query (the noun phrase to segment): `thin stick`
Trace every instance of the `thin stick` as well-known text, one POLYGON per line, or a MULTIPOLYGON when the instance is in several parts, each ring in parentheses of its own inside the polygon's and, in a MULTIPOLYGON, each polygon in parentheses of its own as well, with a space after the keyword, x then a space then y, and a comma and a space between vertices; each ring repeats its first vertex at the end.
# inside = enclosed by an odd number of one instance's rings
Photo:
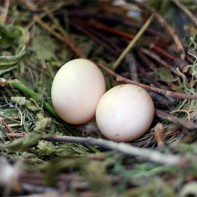
POLYGON ((8 133, 7 136, 11 138, 20 138, 25 136, 25 133, 8 133))
POLYGON ((157 143, 158 147, 162 147, 164 144, 164 140, 163 142, 164 139, 163 134, 164 130, 163 125, 162 123, 157 123, 157 124, 154 129, 155 131, 155 136, 157 143))
MULTIPOLYGON (((131 34, 121 31, 116 29, 110 28, 109 27, 102 24, 94 23, 84 22, 82 23, 81 21, 81 24, 85 24, 84 25, 96 28, 109 32, 113 34, 124 38, 133 39, 135 36, 131 34)), ((162 55, 174 61, 176 58, 171 54, 166 51, 160 47, 156 45, 153 43, 151 43, 150 46, 151 50, 152 48, 156 51, 162 55)), ((150 32, 150 29, 148 29, 147 28, 147 33, 148 31, 149 30, 150 32)))
POLYGON ((4 24, 6 21, 9 7, 10 3, 10 1, 9 0, 5 0, 4 5, 4 7, 2 9, 2 13, 0 17, 0 22, 4 24))
POLYGON ((157 46, 153 43, 151 43, 150 48, 151 49, 153 49, 157 52, 164 56, 169 58, 171 60, 175 61, 176 58, 172 55, 158 46, 157 46))
POLYGON ((177 50, 180 52, 180 56, 182 60, 184 60, 186 56, 185 51, 183 45, 178 36, 176 33, 176 32, 173 27, 169 25, 161 15, 152 8, 146 4, 143 3, 135 0, 134 1, 137 5, 143 9, 146 9, 147 10, 153 14, 155 14, 155 17, 161 25, 165 28, 166 28, 167 31, 170 36, 172 36, 172 38, 174 41, 174 42, 176 45, 177 50))
POLYGON ((98 147, 112 150, 116 151, 132 156, 140 157, 142 159, 161 164, 168 165, 175 165, 182 166, 186 163, 186 159, 182 157, 170 154, 163 154, 157 151, 149 149, 135 147, 126 143, 119 143, 107 140, 102 139, 98 139, 90 137, 85 138, 83 137, 63 136, 53 136, 47 135, 42 138, 42 140, 57 142, 70 143, 78 143, 83 145, 87 145, 98 146, 98 147))
POLYGON ((128 64, 129 68, 130 78, 135 81, 139 82, 138 73, 137 67, 137 63, 135 58, 133 54, 127 54, 126 57, 126 61, 128 64))
POLYGON ((191 95, 182 93, 174 92, 166 90, 164 90, 157 88, 156 87, 143 84, 140 83, 123 77, 117 74, 113 71, 111 69, 107 68, 101 64, 98 64, 98 66, 116 78, 117 81, 121 82, 128 83, 140 86, 141 87, 150 91, 153 91, 163 95, 178 99, 197 99, 197 95, 191 95))
POLYGON ((155 15, 157 19, 161 24, 162 25, 165 27, 166 27, 166 29, 168 32, 172 37, 175 43, 177 48, 179 51, 181 55, 180 56, 182 60, 184 60, 186 55, 185 56, 185 51, 183 45, 175 31, 164 19, 165 18, 161 18, 163 17, 157 13, 155 14, 157 15, 155 15))
POLYGON ((197 129, 197 124, 193 123, 192 121, 188 121, 181 118, 176 117, 172 115, 158 109, 156 109, 155 112, 157 116, 158 117, 169 121, 182 126, 182 127, 186 128, 190 130, 197 129))
POLYGON ((95 33, 97 32, 92 29, 85 27, 87 26, 79 25, 81 24, 77 21, 79 20, 72 20, 71 25, 72 26, 73 26, 80 31, 96 42, 100 45, 101 45, 110 52, 115 55, 119 55, 120 54, 120 50, 115 44, 111 43, 110 43, 108 38, 104 38, 103 40, 103 36, 100 35, 102 34, 95 33))
POLYGON ((143 34, 151 23, 154 17, 154 14, 152 14, 145 23, 133 39, 126 48, 115 62, 112 67, 112 70, 118 69, 117 68, 121 62, 125 57, 127 54, 135 44, 137 41, 143 34))
POLYGON ((196 27, 197 27, 197 18, 193 15, 191 11, 186 8, 179 0, 173 0, 173 1, 177 6, 178 7, 189 17, 196 27))
POLYGON ((62 35, 67 36, 69 35, 67 33, 61 25, 59 21, 53 16, 52 11, 51 13, 48 9, 44 9, 47 15, 51 20, 53 22, 55 26, 59 31, 62 35))
POLYGON ((175 74, 179 76, 178 72, 175 70, 177 69, 175 69, 169 64, 163 60, 162 59, 162 58, 158 56, 158 55, 153 52, 152 52, 149 50, 145 48, 141 48, 140 51, 145 54, 147 55, 159 63, 163 66, 169 69, 175 74))
POLYGON ((22 2, 20 3, 24 3, 31 11, 39 11, 39 8, 36 6, 38 5, 36 5, 32 2, 28 0, 19 0, 22 2))
POLYGON ((4 134, 9 137, 9 138, 13 140, 13 137, 8 134, 12 134, 10 135, 14 134, 14 132, 10 126, 3 120, 0 119, 0 124, 2 124, 7 130, 9 132, 4 134))
POLYGON ((124 37, 130 39, 132 39, 136 36, 116 29, 111 28, 105 25, 97 23, 93 22, 95 23, 88 22, 84 22, 81 24, 85 24, 83 25, 87 26, 99 29, 99 30, 103 30, 111 33, 118 36, 124 37))

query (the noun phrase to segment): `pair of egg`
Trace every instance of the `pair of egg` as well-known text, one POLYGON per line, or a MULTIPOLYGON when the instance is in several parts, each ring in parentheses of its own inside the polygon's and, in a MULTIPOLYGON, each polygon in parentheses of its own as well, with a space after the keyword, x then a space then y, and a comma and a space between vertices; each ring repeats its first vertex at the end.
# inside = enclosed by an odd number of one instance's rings
POLYGON ((82 124, 86 123, 96 116, 97 126, 104 136, 114 141, 125 142, 131 141, 136 139, 145 133, 151 124, 154 116, 154 105, 152 100, 148 93, 142 88, 138 86, 129 84, 119 85, 114 87, 106 92, 106 88, 104 76, 98 67, 91 61, 84 59, 76 59, 68 62, 61 67, 57 73, 52 83, 51 96, 54 108, 58 115, 66 122, 72 124, 82 124))

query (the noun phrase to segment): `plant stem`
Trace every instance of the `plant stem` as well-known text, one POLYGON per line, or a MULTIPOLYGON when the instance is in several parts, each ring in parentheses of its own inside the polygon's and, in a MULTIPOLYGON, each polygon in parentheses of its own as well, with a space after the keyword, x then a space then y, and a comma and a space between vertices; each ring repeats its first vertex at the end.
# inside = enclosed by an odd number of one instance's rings
POLYGON ((197 18, 191 13, 193 12, 189 12, 191 11, 185 7, 179 0, 173 0, 173 1, 177 6, 178 7, 187 15, 194 24, 197 28, 197 18))
POLYGON ((183 94, 185 93, 173 92, 168 90, 164 90, 150 85, 146 85, 129 79, 123 77, 115 73, 115 72, 101 64, 99 64, 97 65, 108 73, 112 75, 112 76, 116 78, 116 81, 126 83, 137 85, 147 90, 156 92, 160 94, 164 94, 163 95, 178 99, 197 99, 197 95, 183 94))
MULTIPOLYGON (((28 95, 29 96, 33 99, 38 100, 43 100, 37 93, 32 90, 26 86, 21 82, 18 80, 5 80, 4 78, 0 78, 0 87, 8 86, 14 88, 15 88, 23 93, 28 95)), ((56 118, 58 118, 58 116, 54 109, 53 108, 48 102, 44 101, 43 101, 43 105, 46 110, 53 116, 56 118)))
MULTIPOLYGON (((5 80, 4 78, 0 78, 0 87, 8 86, 11 87, 15 88, 25 94, 26 94, 32 98, 39 101, 39 100, 43 100, 37 93, 32 90, 26 86, 21 82, 17 80, 5 80)), ((48 102, 44 101, 43 101, 43 105, 46 110, 54 117, 58 119, 60 119, 59 117, 53 108, 48 102)), ((75 133, 75 132, 72 127, 68 124, 64 122, 64 127, 73 133, 75 133)), ((93 152, 97 153, 100 152, 97 148, 89 145, 87 147, 93 152)))
POLYGON ((181 126, 190 130, 192 130, 197 129, 197 124, 193 123, 192 121, 188 121, 181 118, 176 117, 161 110, 157 109, 156 108, 155 112, 157 116, 157 117, 161 118, 165 120, 167 120, 181 126))
MULTIPOLYGON (((32 90, 26 86, 21 82, 17 80, 13 80, 11 81, 7 81, 11 87, 15 88, 31 97, 32 98, 36 100, 40 100, 43 98, 40 98, 40 96, 32 90)), ((57 114, 51 105, 45 101, 43 101, 43 105, 46 110, 52 115, 57 118, 58 116, 57 114)))
POLYGON ((184 60, 186 56, 183 44, 179 38, 174 28, 166 22, 166 20, 155 10, 146 4, 143 3, 135 0, 135 3, 140 7, 142 8, 140 9, 145 9, 153 14, 155 14, 155 17, 160 24, 164 27, 170 36, 172 36, 172 40, 173 39, 177 49, 180 54, 181 59, 184 60))
POLYGON ((47 135, 42 138, 42 140, 58 142, 71 143, 78 143, 84 145, 90 145, 97 146, 101 148, 104 148, 109 149, 123 153, 132 156, 140 157, 142 159, 157 163, 163 164, 166 165, 175 165, 182 166, 186 163, 186 159, 182 157, 171 154, 163 154, 157 151, 149 149, 135 147, 129 144, 125 143, 119 143, 107 140, 102 139, 98 139, 90 137, 85 138, 83 137, 63 136, 53 136, 47 135))
POLYGON ((112 70, 118 69, 117 68, 121 62, 125 57, 127 54, 135 44, 137 41, 143 34, 146 30, 152 21, 154 17, 154 14, 152 14, 145 23, 133 39, 126 48, 115 62, 112 67, 112 70))

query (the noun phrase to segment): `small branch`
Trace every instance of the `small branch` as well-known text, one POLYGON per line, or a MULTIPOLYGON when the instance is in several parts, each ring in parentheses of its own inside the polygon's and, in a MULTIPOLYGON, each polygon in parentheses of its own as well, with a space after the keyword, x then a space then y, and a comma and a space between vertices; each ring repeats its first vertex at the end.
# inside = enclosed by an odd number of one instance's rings
POLYGON ((150 47, 149 45, 149 48, 154 50, 164 56, 170 59, 171 60, 175 61, 176 58, 171 54, 170 54, 158 46, 157 47, 154 43, 151 43, 150 47))
POLYGON ((137 52, 142 61, 153 71, 155 71, 156 68, 157 70, 157 65, 146 56, 144 55, 146 54, 142 53, 141 49, 138 49, 137 52))
POLYGON ((115 55, 119 55, 120 53, 120 49, 113 43, 109 41, 109 39, 103 36, 102 37, 100 33, 99 35, 96 31, 93 30, 95 29, 90 29, 90 27, 87 27, 83 25, 84 24, 77 20, 72 20, 71 22, 71 26, 75 27, 76 29, 80 31, 84 34, 88 36, 93 40, 110 52, 115 55))
MULTIPOLYGON (((130 40, 132 40, 135 36, 131 34, 127 33, 126 32, 111 28, 102 24, 97 23, 93 22, 95 23, 87 22, 83 22, 79 21, 80 24, 85 26, 88 27, 92 27, 97 29, 106 31, 111 33, 117 36, 129 39, 130 40)), ((150 45, 151 50, 152 48, 160 54, 174 61, 177 58, 175 57, 171 54, 166 51, 159 46, 156 45, 152 43, 150 45)), ((147 32, 153 33, 154 36, 154 33, 151 29, 147 29, 147 32)), ((79 25, 77 26, 76 24, 76 28, 80 26, 79 25)), ((126 24, 126 21, 122 21, 125 22, 126 24)), ((144 39, 145 41, 147 40, 145 39, 144 39)), ((156 33, 158 33, 157 31, 156 33)))
POLYGON ((95 23, 88 22, 85 22, 81 23, 88 27, 92 27, 97 29, 106 31, 118 36, 123 37, 130 39, 132 39, 136 36, 116 29, 111 28, 105 25, 97 23, 93 22, 95 23))
POLYGON ((170 36, 172 36, 172 40, 173 38, 175 45, 176 43, 176 47, 180 54, 181 59, 184 60, 186 56, 185 51, 183 45, 178 36, 176 33, 175 29, 167 23, 163 17, 157 12, 149 6, 141 2, 134 0, 134 1, 137 5, 143 9, 146 9, 147 10, 153 14, 155 14, 155 17, 158 21, 167 31, 170 36))
POLYGON ((126 62, 127 62, 129 66, 130 78, 133 80, 138 82, 139 81, 137 67, 137 63, 135 58, 133 54, 127 54, 126 57, 126 62))
POLYGON ((4 7, 2 9, 2 13, 0 17, 0 22, 4 24, 6 21, 9 8, 10 2, 9 0, 5 0, 4 5, 4 7))
POLYGON ((51 20, 55 26, 59 31, 62 35, 67 36, 68 36, 66 31, 64 29, 59 22, 47 8, 44 9, 46 14, 51 20))
POLYGON ((0 119, 0 124, 2 124, 7 130, 9 134, 13 134, 14 132, 10 126, 3 120, 0 119))
POLYGON ((163 125, 162 123, 157 123, 157 124, 154 129, 155 131, 155 136, 157 143, 158 147, 162 147, 164 144, 164 140, 163 142, 164 139, 163 134, 164 130, 163 125))
POLYGON ((183 45, 178 36, 176 33, 176 32, 162 17, 162 16, 157 13, 155 14, 157 15, 155 15, 157 19, 161 24, 162 26, 166 27, 167 32, 168 30, 169 35, 171 35, 175 43, 177 48, 180 53, 181 60, 182 59, 184 60, 186 56, 185 53, 185 51, 183 45))
POLYGON ((39 11, 40 9, 36 6, 38 5, 36 5, 32 2, 28 0, 20 0, 20 2, 25 4, 31 11, 39 11))
POLYGON ((20 138, 25 136, 25 133, 8 133, 7 136, 11 138, 20 138))
POLYGON ((175 165, 182 166, 186 163, 186 159, 182 157, 170 154, 163 154, 157 151, 149 149, 135 147, 126 143, 119 143, 107 140, 88 137, 88 138, 81 137, 63 136, 53 136, 47 135, 42 138, 42 140, 58 142, 69 143, 78 143, 84 145, 86 145, 99 146, 97 147, 113 150, 132 156, 140 157, 142 159, 157 163, 163 164, 166 165, 175 165))
POLYGON ((189 17, 196 27, 197 27, 197 18, 192 14, 193 13, 189 11, 191 10, 189 10, 178 0, 173 0, 173 1, 177 6, 178 7, 189 17))
POLYGON ((13 137, 12 136, 9 136, 11 135, 14 134, 14 132, 12 129, 3 119, 2 120, 0 119, 0 124, 2 124, 7 129, 8 133, 5 133, 5 135, 7 135, 8 137, 13 140, 13 137), (9 134, 10 134, 10 135, 9 134))
POLYGON ((175 74, 179 76, 179 75, 176 70, 177 69, 175 69, 169 64, 164 61, 164 60, 154 53, 148 50, 148 49, 143 48, 141 49, 140 50, 140 51, 153 59, 159 63, 163 66, 169 69, 175 74))
POLYGON ((115 62, 112 67, 112 70, 118 69, 117 68, 121 62, 125 57, 127 54, 139 39, 143 34, 151 23, 154 17, 154 14, 152 14, 145 23, 133 39, 126 48, 115 62))
POLYGON ((164 119, 179 125, 181 125, 181 126, 190 130, 197 129, 197 124, 193 123, 192 121, 188 121, 174 116, 158 109, 156 109, 155 112, 157 116, 158 117, 162 119, 164 119))
POLYGON ((137 85, 147 90, 156 92, 160 94, 164 94, 163 95, 178 99, 197 99, 197 95, 191 95, 182 93, 174 92, 166 90, 164 90, 151 86, 139 83, 123 77, 117 74, 113 71, 111 69, 107 68, 101 64, 98 64, 98 66, 116 78, 117 81, 125 83, 128 83, 132 84, 137 85))

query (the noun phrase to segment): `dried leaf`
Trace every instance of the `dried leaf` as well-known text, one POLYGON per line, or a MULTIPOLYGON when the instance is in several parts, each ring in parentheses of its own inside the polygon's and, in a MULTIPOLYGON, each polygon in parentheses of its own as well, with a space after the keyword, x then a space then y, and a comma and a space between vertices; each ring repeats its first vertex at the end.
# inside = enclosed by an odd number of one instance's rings
POLYGON ((26 104, 26 98, 24 97, 11 97, 11 102, 15 103, 21 106, 26 104))
POLYGON ((172 74, 170 70, 164 67, 159 67, 157 70, 156 68, 154 74, 157 79, 158 80, 166 82, 174 82, 178 80, 172 75, 172 74))
POLYGON ((26 100, 26 105, 28 109, 34 112, 39 111, 42 109, 40 107, 37 103, 37 102, 32 99, 28 100, 26 100))
POLYGON ((37 143, 42 136, 42 134, 38 133, 31 133, 27 134, 22 138, 15 140, 7 144, 0 144, 0 148, 2 149, 6 149, 15 150, 13 151, 21 150, 25 151, 26 150, 37 143))
POLYGON ((57 43, 45 32, 41 33, 40 33, 36 35, 34 42, 34 50, 38 57, 41 61, 45 61, 49 60, 56 59, 55 52, 57 43))
POLYGON ((51 118, 45 117, 44 117, 42 113, 41 113, 37 114, 37 116, 38 120, 36 121, 34 130, 36 131, 40 131, 38 130, 42 131, 46 129, 51 123, 51 118))

